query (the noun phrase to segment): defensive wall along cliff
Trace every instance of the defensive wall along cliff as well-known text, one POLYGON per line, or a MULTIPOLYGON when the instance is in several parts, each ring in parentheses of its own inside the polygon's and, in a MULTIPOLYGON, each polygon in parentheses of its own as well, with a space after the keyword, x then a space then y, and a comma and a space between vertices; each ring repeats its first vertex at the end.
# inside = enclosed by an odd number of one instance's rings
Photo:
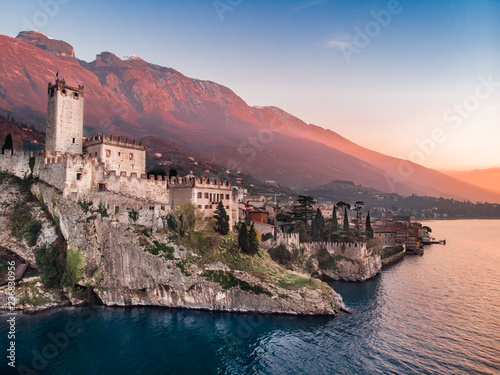
POLYGON ((366 243, 355 243, 333 242, 323 242, 301 243, 299 240, 299 233, 284 233, 278 232, 276 236, 276 245, 283 244, 288 247, 304 248, 304 255, 308 257, 316 255, 320 249, 326 249, 331 256, 342 256, 357 261, 364 261, 367 257, 371 256, 371 251, 366 247, 366 243))

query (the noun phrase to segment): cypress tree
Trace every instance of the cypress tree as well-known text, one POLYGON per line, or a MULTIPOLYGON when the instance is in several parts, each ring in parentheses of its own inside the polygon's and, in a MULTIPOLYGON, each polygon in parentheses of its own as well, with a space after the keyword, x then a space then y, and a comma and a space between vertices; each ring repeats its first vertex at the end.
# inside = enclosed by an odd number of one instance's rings
POLYGON ((228 234, 230 228, 229 227, 229 217, 227 214, 223 204, 222 201, 219 201, 218 205, 215 211, 214 212, 214 217, 216 220, 215 227, 215 231, 220 234, 224 235, 228 234))
POLYGON ((238 243, 239 247, 243 252, 248 253, 250 249, 249 237, 248 232, 246 225, 247 224, 243 222, 241 225, 238 236, 238 243))
POLYGON ((373 230, 371 226, 371 220, 369 210, 367 215, 366 222, 366 233, 368 238, 373 238, 373 230))
POLYGON ((10 151, 12 155, 13 149, 13 144, 12 137, 10 133, 9 132, 6 136, 4 144, 2 147, 2 153, 3 155, 5 150, 10 150, 10 151))
POLYGON ((317 241, 319 240, 318 229, 318 225, 316 217, 312 219, 311 228, 311 238, 313 242, 317 241))
POLYGON ((253 222, 252 222, 250 230, 248 234, 249 244, 249 254, 255 254, 258 252, 259 246, 256 230, 255 231, 254 226, 253 222))
POLYGON ((343 230, 347 232, 349 232, 349 220, 347 212, 347 207, 344 207, 344 217, 343 230))
POLYGON ((334 232, 338 231, 339 227, 337 217, 337 207, 335 204, 333 209, 332 224, 332 232, 334 232))
POLYGON ((325 222, 324 218, 320 209, 318 208, 316 212, 316 215, 312 221, 311 230, 312 241, 324 241, 325 239, 325 222))

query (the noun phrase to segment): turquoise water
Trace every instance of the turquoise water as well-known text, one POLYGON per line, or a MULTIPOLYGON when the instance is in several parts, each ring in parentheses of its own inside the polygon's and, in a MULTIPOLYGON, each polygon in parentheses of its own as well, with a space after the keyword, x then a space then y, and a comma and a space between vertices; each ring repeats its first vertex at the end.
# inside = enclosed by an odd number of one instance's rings
MULTIPOLYGON (((58 374, 73 375, 100 374, 395 374, 500 374, 500 221, 438 221, 426 223, 433 228, 435 237, 448 240, 446 246, 435 245, 427 248, 423 257, 409 257, 386 269, 375 279, 362 283, 331 283, 355 312, 334 317, 307 317, 265 316, 257 314, 234 314, 155 308, 68 308, 44 312, 36 315, 18 315, 16 345, 17 371, 9 371, 5 355, 1 358, 0 373, 58 374), (59 348, 52 344, 58 340, 59 348)), ((6 315, 0 317, 0 341, 2 352, 6 354, 7 336, 6 315)))

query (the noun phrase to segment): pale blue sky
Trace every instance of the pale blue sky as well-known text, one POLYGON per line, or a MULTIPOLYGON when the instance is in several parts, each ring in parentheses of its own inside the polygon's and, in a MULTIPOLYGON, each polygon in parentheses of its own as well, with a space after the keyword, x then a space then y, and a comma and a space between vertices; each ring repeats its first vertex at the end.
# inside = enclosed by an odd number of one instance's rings
POLYGON ((433 1, 331 1, 325 0, 281 1, 242 0, 200 1, 111 1, 43 0, 37 1, 3 0, 0 6, 0 33, 15 37, 21 29, 35 28, 51 37, 64 40, 74 46, 77 57, 89 61, 102 51, 110 51, 121 57, 134 54, 150 62, 174 68, 190 77, 211 80, 230 87, 250 105, 275 105, 306 121, 331 129, 364 146, 402 158, 420 157, 421 164, 437 168, 467 168, 500 166, 500 87, 496 87, 476 101, 474 97, 482 78, 500 82, 500 2, 491 0, 433 1), (429 153, 419 154, 416 142, 430 139, 437 127, 446 133, 429 153), (449 110, 461 112, 460 122, 450 114, 449 110), (466 106, 470 110, 458 110, 455 105, 466 106), (448 112, 448 122, 442 118, 448 112))

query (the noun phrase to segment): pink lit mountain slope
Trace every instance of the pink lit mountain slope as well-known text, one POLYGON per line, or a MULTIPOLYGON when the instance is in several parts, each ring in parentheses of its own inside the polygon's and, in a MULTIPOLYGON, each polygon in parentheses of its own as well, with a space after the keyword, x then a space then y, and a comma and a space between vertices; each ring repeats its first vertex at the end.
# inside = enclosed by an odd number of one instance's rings
POLYGON ((500 193, 500 168, 490 168, 488 169, 481 169, 461 171, 444 171, 442 172, 460 180, 495 192, 500 193))
POLYGON ((134 57, 123 60, 109 52, 100 53, 93 62, 86 62, 76 59, 72 47, 65 42, 53 40, 38 32, 22 32, 16 39, 0 35, 0 108, 23 121, 35 123, 42 130, 45 122, 47 82, 54 81, 57 70, 70 85, 85 84, 85 121, 86 133, 104 132, 139 137, 153 135, 178 144, 190 150, 199 157, 234 170, 240 170, 261 179, 274 180, 284 185, 295 187, 320 185, 336 179, 349 180, 387 192, 396 192, 403 195, 415 194, 496 202, 500 202, 500 194, 470 184, 427 168, 369 150, 351 142, 332 131, 313 125, 308 125, 299 119, 275 107, 251 107, 228 88, 212 82, 188 78, 174 69, 159 66, 134 57), (410 167, 412 173, 406 173, 410 167))

